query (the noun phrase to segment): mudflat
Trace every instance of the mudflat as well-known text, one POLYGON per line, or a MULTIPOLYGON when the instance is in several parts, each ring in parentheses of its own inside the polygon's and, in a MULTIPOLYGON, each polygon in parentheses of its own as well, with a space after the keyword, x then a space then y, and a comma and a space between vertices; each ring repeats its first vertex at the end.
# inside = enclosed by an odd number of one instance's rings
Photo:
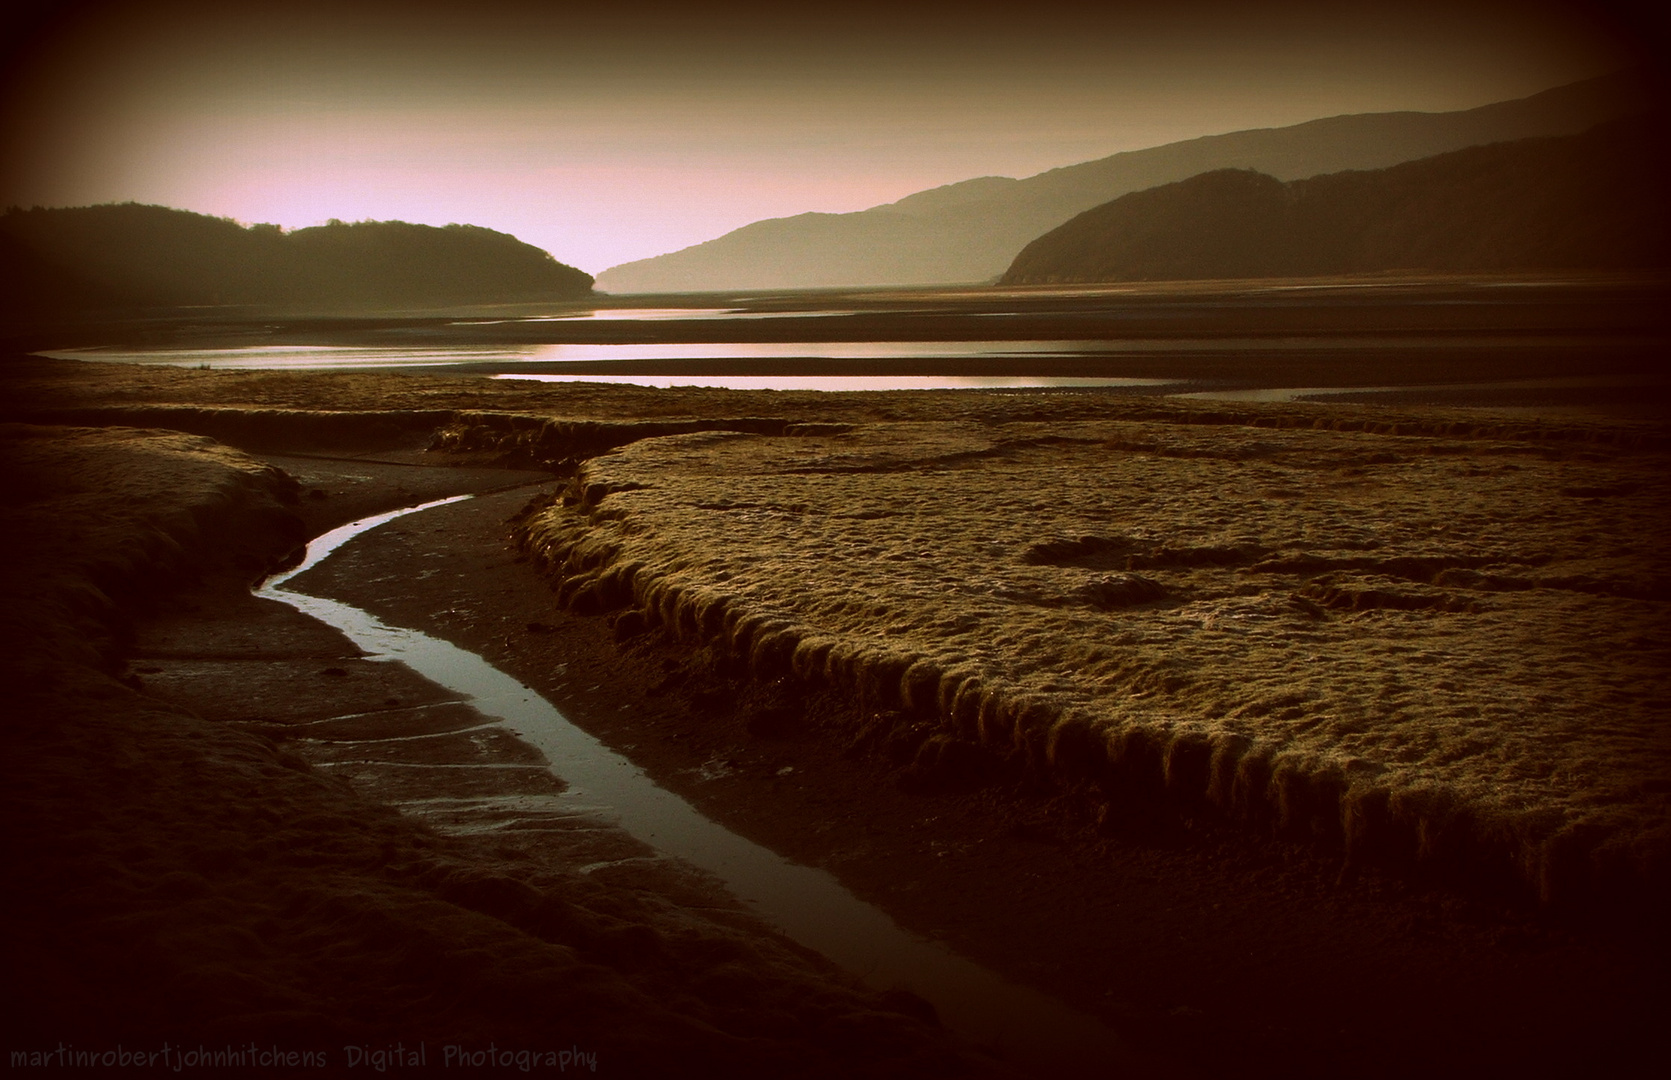
MULTIPOLYGON (((1111 394, 783 394, 500 383, 433 377, 120 369, 19 359, 8 372, 20 418, 192 430, 276 459, 313 531, 354 507, 430 490, 421 463, 532 468, 551 483, 437 510, 365 537, 315 573, 319 589, 481 651, 728 826, 840 877, 908 925, 1090 1011, 1181 1072, 1403 1071, 1440 1060, 1482 1067, 1627 1055, 1644 1040, 1664 991, 1651 915, 1667 896, 1666 573, 1656 537, 1667 512, 1667 429, 1650 415, 1564 408, 1211 404, 1111 394)), ((319 766, 331 751, 292 737, 277 744, 319 766)))
POLYGON ((202 437, 156 430, 5 425, 4 683, 12 697, 3 735, 14 778, 4 794, 8 866, 4 931, 9 985, 26 988, 6 1017, 7 1050, 24 1066, 86 1067, 126 1053, 168 1069, 446 1067, 448 1052, 513 1068, 612 1070, 628 1075, 840 1075, 859 1069, 893 1075, 1010 1075, 1002 1061, 946 1036, 914 994, 871 989, 762 924, 698 872, 645 856, 643 845, 603 822, 555 814, 542 823, 474 821, 451 831, 399 812, 402 799, 433 805, 461 795, 537 797, 561 789, 529 747, 487 733, 468 707, 400 666, 370 662, 341 634, 247 590, 324 522, 405 502, 417 491, 487 490, 531 479, 502 471, 433 469, 369 490, 384 468, 351 462, 334 508, 300 514, 297 481, 267 464, 202 437), (378 758, 387 764, 477 767, 471 784, 377 785, 378 758), (629 878, 588 872, 615 863, 639 864, 629 878), (359 765, 351 780, 330 770, 345 758, 359 765))

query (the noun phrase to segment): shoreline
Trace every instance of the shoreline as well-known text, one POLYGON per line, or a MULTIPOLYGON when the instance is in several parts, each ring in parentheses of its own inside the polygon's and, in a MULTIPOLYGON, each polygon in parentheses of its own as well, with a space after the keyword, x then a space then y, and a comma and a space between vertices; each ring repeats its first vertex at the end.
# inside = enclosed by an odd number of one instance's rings
MULTIPOLYGON (((429 592, 367 601, 409 610, 507 660, 531 686, 572 653, 605 690, 590 698, 577 687, 554 691, 564 709, 608 740, 637 743, 648 767, 722 821, 803 861, 826 864, 925 934, 940 934, 993 967, 1092 1008, 1122 1030, 1148 1033, 1147 1051, 1205 1070, 1265 1059, 1276 1073, 1298 1067, 1294 1041, 1336 1063, 1375 1053, 1393 1031, 1424 1030, 1409 1055, 1454 1051, 1487 1059, 1512 1044, 1530 1062, 1544 1050, 1579 1055, 1577 1045, 1551 1049, 1551 1030, 1578 1021, 1583 1041, 1603 1030, 1630 1042, 1628 988, 1651 989, 1615 945, 1531 915, 1369 874, 1336 885, 1337 865, 1303 848, 1211 821, 1158 818, 1100 830, 1073 802, 1024 788, 967 792, 912 790, 885 746, 853 747, 853 699, 840 689, 805 700, 822 733, 775 733, 749 723, 778 707, 765 686, 698 642, 671 643, 555 607, 546 584, 502 548, 497 558, 453 528, 430 564, 405 575, 416 584, 423 569, 456 564, 460 596, 503 595, 505 608, 491 625, 467 626, 429 592), (1443 1002, 1463 990, 1434 990, 1452 976, 1495 987, 1502 1003, 1472 1034, 1437 1032, 1443 1002), (1318 1041, 1319 1018, 1295 1019, 1309 1006, 1320 1016, 1366 999, 1354 972, 1367 962, 1397 985, 1369 993, 1385 1020, 1318 1041), (1065 862, 1074 881, 1048 887, 1042 909, 1017 899, 1014 874, 1059 875, 1065 862), (1098 943, 1088 914, 1129 926, 1133 911, 1148 928, 1098 943), (651 715, 639 738, 622 726, 621 704, 651 715), (858 790, 879 808, 869 822, 849 805, 858 790), (1120 974, 1117 987, 1097 986, 1087 968, 1120 974), (1216 898, 1177 910, 1180 897, 1216 898), (740 707, 715 710, 715 693, 740 707), (1601 1001, 1624 1012, 1607 1021, 1601 1001)), ((118 408, 42 400, 36 415, 84 422, 199 423, 279 444, 304 431, 321 452, 358 425, 370 443, 409 440, 444 415, 455 421, 448 454, 384 454, 390 461, 435 458, 574 469, 572 460, 614 440, 673 434, 621 414, 664 416, 681 405, 663 396, 580 387, 552 396, 519 391, 498 398, 461 380, 337 379, 334 405, 352 409, 357 396, 408 411, 314 423, 293 404, 316 391, 298 377, 151 372, 116 383, 143 389, 118 408), (145 393, 213 397, 231 391, 220 412, 144 403, 145 393), (512 403, 522 420, 434 408, 463 394, 479 405, 512 403), (543 423, 541 401, 581 405, 568 415, 593 418, 569 429, 543 423)), ((1102 400, 1068 406, 1176 418, 1278 431, 1316 428, 1456 435, 1492 430, 1548 447, 1656 446, 1654 425, 1502 418, 1458 409, 1441 413, 1317 408, 1176 408, 1102 400)), ((807 396, 773 395, 774 423, 867 424, 865 409, 925 419, 943 402, 892 398, 839 405, 807 396)), ((682 396, 686 416, 722 402, 730 416, 748 416, 746 393, 682 396)), ((983 397, 965 400, 991 422, 1025 403, 983 397)), ((302 507, 311 513, 347 513, 347 498, 309 499, 304 486, 302 507)), ((685 434, 723 440, 766 436, 685 434)))
MULTIPOLYGON (((285 744, 287 723, 338 730, 348 746, 366 744, 354 725, 398 722, 401 703, 411 716, 442 717, 448 701, 402 667, 368 661, 337 632, 245 590, 255 564, 225 563, 200 533, 206 524, 264 546, 260 566, 277 566, 292 536, 271 533, 262 501, 214 507, 178 468, 231 469, 275 483, 280 475, 232 451, 200 462, 211 443, 153 432, 6 429, 7 464, 29 458, 17 441, 48 440, 58 466, 164 483, 171 493, 149 508, 174 544, 153 547, 193 564, 202 578, 170 580, 99 615, 122 623, 99 659, 76 646, 86 629, 55 621, 50 602, 29 612, 69 650, 55 657, 8 632, 8 684, 20 692, 5 743, 20 781, 7 787, 6 957, 11 984, 33 990, 6 1019, 13 1049, 52 1038, 83 1046, 159 1037, 302 1048, 328 1064, 348 1048, 399 1040, 509 1045, 536 1051, 558 1036, 627 1075, 848 1075, 854 1068, 886 1075, 1012 1076, 1000 1062, 943 1036, 918 998, 860 988, 826 961, 764 927, 703 876, 672 862, 649 863, 624 880, 578 874, 574 858, 635 861, 642 845, 584 819, 536 835, 448 835, 400 813, 285 744)), ((404 501, 427 485, 453 489, 525 483, 536 476, 440 469, 401 470, 411 484, 387 483, 391 468, 350 462, 343 499, 311 501, 291 483, 271 489, 311 518, 310 534, 332 518, 404 501)), ((115 553, 133 574, 155 576, 154 560, 128 548, 135 530, 124 521, 74 540, 64 555, 115 553)), ((60 505, 57 520, 79 530, 113 507, 107 495, 47 467, 9 471, 8 482, 49 479, 97 497, 60 505)), ((8 572, 51 572, 43 554, 9 550, 8 572)), ((512 768, 528 751, 511 740, 492 747, 512 768)))
MULTIPOLYGON (((863 897, 888 908, 904 925, 1097 1015, 1148 1052, 1202 1075, 1233 1066, 1250 1075, 1311 1075, 1380 1054, 1386 1075, 1399 1072, 1384 1043, 1395 1029, 1405 1044, 1403 1066, 1431 1060, 1527 1061, 1581 1053, 1546 1032, 1609 1025, 1641 1004, 1626 987, 1644 985, 1617 949, 1502 906, 1369 873, 1339 883, 1337 863, 1297 845, 1202 821, 1141 821, 1111 832, 1086 819, 1073 802, 1017 787, 962 794, 900 786, 897 762, 851 751, 836 729, 763 736, 750 731, 746 708, 728 720, 713 710, 714 695, 738 692, 723 678, 664 688, 670 668, 694 673, 707 665, 687 647, 636 637, 621 643, 604 620, 554 607, 530 568, 485 529, 520 502, 505 496, 499 506, 456 507, 348 549, 318 584, 387 617, 481 651, 717 820, 808 865, 827 867, 863 897), (371 568, 392 557, 395 580, 401 566, 433 568, 446 590, 368 582, 371 568), (1441 1035, 1440 1016, 1471 1009, 1474 1030, 1441 1035), (1491 985, 1494 1005, 1469 1001, 1491 985), (1374 988, 1361 981, 1366 966, 1377 973, 1374 988), (490 609, 469 600, 495 596, 490 609)), ((852 709, 852 702, 833 694, 811 705, 824 716, 852 709)))

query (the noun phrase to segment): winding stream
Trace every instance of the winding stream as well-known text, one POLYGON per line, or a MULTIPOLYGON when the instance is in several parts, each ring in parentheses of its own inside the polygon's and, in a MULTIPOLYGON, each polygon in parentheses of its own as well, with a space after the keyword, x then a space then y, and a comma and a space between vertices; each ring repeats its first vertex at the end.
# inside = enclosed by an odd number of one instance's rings
POLYGON ((264 582, 258 594, 287 604, 340 630, 375 660, 402 662, 424 677, 464 697, 466 703, 541 751, 567 788, 563 796, 576 809, 608 819, 653 848, 715 874, 760 917, 880 989, 904 986, 933 1003, 945 1025, 978 1045, 995 1048, 1014 1066, 1055 1077, 1094 1069, 1100 1074, 1129 1056, 1115 1034, 1097 1020, 1043 994, 1009 982, 936 944, 902 930, 882 911, 856 898, 828 872, 792 863, 712 822, 683 800, 653 783, 637 766, 574 725, 540 695, 475 654, 415 630, 388 626, 351 605, 287 589, 284 583, 312 568, 353 537, 400 517, 471 497, 457 496, 369 517, 328 532, 313 541, 302 564, 264 582))

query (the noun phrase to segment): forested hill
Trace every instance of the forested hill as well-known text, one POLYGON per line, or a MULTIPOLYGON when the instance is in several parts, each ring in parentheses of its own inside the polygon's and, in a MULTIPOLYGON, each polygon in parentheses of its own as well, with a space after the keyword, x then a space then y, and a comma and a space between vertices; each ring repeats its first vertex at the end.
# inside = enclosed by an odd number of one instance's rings
POLYGON ((70 311, 115 307, 205 305, 250 305, 289 310, 351 311, 577 297, 590 294, 593 278, 510 235, 471 225, 426 226, 397 222, 333 223, 286 232, 273 225, 242 226, 230 220, 156 206, 129 203, 76 208, 11 210, 0 218, 0 266, 7 303, 23 310, 70 311))
POLYGON ((1027 245, 1000 281, 1011 284, 1300 276, 1391 271, 1500 271, 1666 267, 1671 239, 1671 185, 1659 151, 1666 129, 1657 121, 1641 118, 1604 124, 1580 135, 1531 139, 1474 147, 1378 170, 1343 172, 1287 182, 1250 170, 1218 170, 1118 198, 1090 210, 1027 245))
POLYGON ((759 221, 694 247, 603 270, 598 287, 612 293, 989 282, 1002 273, 1027 243, 1090 208, 1122 195, 1224 168, 1253 169, 1286 181, 1349 169, 1377 169, 1471 146, 1525 138, 1576 134, 1602 122, 1643 111, 1644 93, 1637 73, 1621 72, 1553 89, 1522 99, 1447 113, 1400 112, 1338 116, 1285 127, 1226 133, 1125 152, 1019 179, 987 176, 919 193, 893 203, 847 214, 811 213, 759 221))

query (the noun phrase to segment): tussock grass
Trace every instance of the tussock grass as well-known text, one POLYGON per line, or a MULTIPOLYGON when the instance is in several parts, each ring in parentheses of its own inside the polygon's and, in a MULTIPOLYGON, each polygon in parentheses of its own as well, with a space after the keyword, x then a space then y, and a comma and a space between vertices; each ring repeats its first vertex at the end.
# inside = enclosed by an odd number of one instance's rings
POLYGON ((580 611, 622 610, 689 643, 718 644, 764 680, 788 677, 847 688, 873 709, 896 710, 935 728, 918 753, 942 759, 953 742, 994 754, 1035 775, 1091 786, 1116 813, 1133 798, 1216 813, 1343 850, 1347 859, 1525 891, 1556 907, 1664 894, 1671 861, 1671 576, 1658 537, 1671 506, 1671 476, 1660 440, 1637 433, 1439 422, 1302 424, 1304 413, 1273 414, 1283 425, 1184 410, 1170 423, 1154 408, 1136 419, 880 422, 790 438, 707 431, 648 439, 585 463, 564 501, 522 521, 519 541, 551 573, 559 600, 580 611))

